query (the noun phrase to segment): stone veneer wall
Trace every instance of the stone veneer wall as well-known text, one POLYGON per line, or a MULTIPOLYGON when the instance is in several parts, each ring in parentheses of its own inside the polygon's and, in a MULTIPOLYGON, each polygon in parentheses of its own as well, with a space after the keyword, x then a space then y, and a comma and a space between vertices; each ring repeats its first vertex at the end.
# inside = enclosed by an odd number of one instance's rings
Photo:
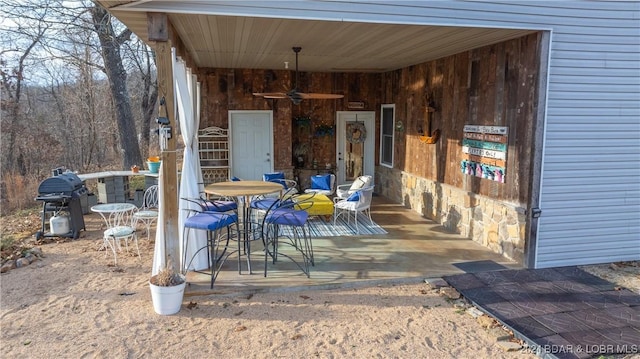
POLYGON ((447 229, 472 240, 510 259, 523 263, 524 257, 526 217, 524 208, 498 201, 448 185, 436 182, 404 172, 380 166, 376 170, 376 192, 392 200, 396 201, 428 218, 437 222, 447 229))

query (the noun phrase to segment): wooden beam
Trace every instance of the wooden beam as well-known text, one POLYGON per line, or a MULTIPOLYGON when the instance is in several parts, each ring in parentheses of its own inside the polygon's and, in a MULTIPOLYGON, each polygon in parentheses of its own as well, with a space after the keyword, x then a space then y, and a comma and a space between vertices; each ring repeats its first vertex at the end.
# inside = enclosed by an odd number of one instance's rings
MULTIPOLYGON (((158 93, 160 98, 164 98, 167 114, 172 131, 172 136, 167 142, 167 148, 161 152, 163 187, 163 207, 160 209, 164 217, 164 223, 158 223, 157 226, 164 226, 165 242, 165 263, 172 263, 176 271, 179 271, 180 256, 179 252, 178 207, 177 172, 176 149, 176 138, 178 131, 178 126, 175 117, 174 88, 173 83, 171 41, 157 42, 155 47, 157 68, 158 93)), ((159 113, 164 115, 164 109, 160 108, 159 113)))
POLYGON ((148 41, 157 41, 164 42, 168 41, 169 37, 168 28, 168 19, 166 13, 152 12, 147 12, 148 36, 148 41))

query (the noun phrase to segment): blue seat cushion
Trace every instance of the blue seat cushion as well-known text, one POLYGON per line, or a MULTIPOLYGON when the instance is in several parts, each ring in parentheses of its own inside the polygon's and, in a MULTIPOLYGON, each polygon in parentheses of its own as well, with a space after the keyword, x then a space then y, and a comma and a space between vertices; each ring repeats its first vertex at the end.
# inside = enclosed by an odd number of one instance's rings
POLYGON ((328 173, 324 175, 315 175, 311 177, 311 189, 327 190, 331 190, 331 177, 328 173))
POLYGON ((233 201, 227 201, 217 200, 215 201, 207 201, 203 206, 203 211, 220 212, 224 212, 233 211, 237 209, 237 203, 233 201))
POLYGON ((290 199, 281 200, 277 198, 265 198, 261 199, 255 200, 250 203, 250 208, 258 209, 267 210, 271 208, 276 208, 284 206, 287 207, 293 207, 294 202, 290 199), (273 204, 279 202, 275 206, 273 204))
POLYGON ((204 230, 213 231, 226 227, 238 221, 236 213, 230 214, 219 213, 213 212, 206 212, 204 213, 199 213, 186 219, 184 225, 185 227, 204 230))
POLYGON ((235 176, 234 175, 231 179, 231 181, 241 181, 241 179, 235 176))
POLYGON ((355 202, 359 201, 360 197, 360 191, 357 191, 353 193, 345 200, 355 202))
POLYGON ((277 209, 270 211, 265 218, 265 222, 272 224, 285 225, 298 226, 302 226, 305 224, 308 217, 308 212, 301 210, 296 210, 288 208, 277 208, 277 209))
POLYGON ((250 207, 251 208, 265 210, 267 210, 273 206, 273 204, 280 200, 276 198, 263 198, 265 199, 260 199, 252 201, 251 200, 250 207))
POLYGON ((113 237, 120 238, 124 237, 131 236, 135 233, 135 229, 133 227, 127 226, 117 226, 108 229, 104 231, 104 237, 113 237))

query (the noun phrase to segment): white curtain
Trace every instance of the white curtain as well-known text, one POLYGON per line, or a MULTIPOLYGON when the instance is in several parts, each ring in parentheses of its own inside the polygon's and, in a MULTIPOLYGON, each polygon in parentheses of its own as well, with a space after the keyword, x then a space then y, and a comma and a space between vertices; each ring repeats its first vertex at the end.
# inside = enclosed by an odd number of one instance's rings
MULTIPOLYGON (((185 221, 189 215, 188 209, 199 209, 197 204, 181 199, 185 198, 198 198, 201 194, 202 175, 200 166, 198 149, 199 107, 199 85, 196 81, 196 76, 192 74, 181 59, 175 59, 174 74, 178 113, 180 119, 180 128, 183 140, 185 144, 179 190, 179 206, 178 223, 181 253, 181 259, 185 258, 183 251, 185 241, 183 230, 185 221)), ((186 258, 187 263, 182 264, 186 266, 198 249, 206 246, 206 232, 199 230, 192 230, 189 234, 189 240, 186 258)), ((209 267, 207 251, 203 249, 193 261, 189 269, 201 270, 209 267)))
MULTIPOLYGON (((199 196, 200 189, 199 185, 202 181, 198 152, 197 131, 199 127, 200 91, 199 85, 196 81, 196 76, 190 74, 190 70, 186 68, 184 61, 176 58, 175 49, 172 49, 172 64, 174 83, 175 103, 177 104, 173 118, 180 119, 180 129, 185 146, 180 183, 178 225, 180 256, 180 260, 184 259, 183 252, 183 225, 188 213, 185 209, 189 208, 196 209, 197 205, 192 203, 180 200, 180 198, 194 198, 199 196)), ((162 209, 164 205, 164 182, 161 165, 158 178, 159 216, 157 223, 156 237, 152 270, 152 275, 157 274, 165 265, 167 246, 164 230, 166 224, 162 209)), ((190 253, 187 257, 188 262, 196 249, 206 245, 206 235, 200 231, 194 231, 190 237, 190 253)), ((192 264, 192 269, 204 269, 208 267, 206 252, 202 251, 192 264)), ((166 150, 161 139, 160 144, 162 150, 166 150)), ((173 128, 173 135, 177 136, 177 129, 173 128)), ((182 263, 173 263, 179 265, 182 269, 182 263)))
POLYGON ((158 207, 159 211, 156 227, 156 232, 154 252, 152 271, 152 275, 157 274, 161 269, 165 267, 165 261, 166 245, 164 231, 164 226, 165 220, 163 212, 161 209, 164 207, 164 203, 163 188, 164 188, 162 172, 162 165, 161 163, 158 178, 158 207))

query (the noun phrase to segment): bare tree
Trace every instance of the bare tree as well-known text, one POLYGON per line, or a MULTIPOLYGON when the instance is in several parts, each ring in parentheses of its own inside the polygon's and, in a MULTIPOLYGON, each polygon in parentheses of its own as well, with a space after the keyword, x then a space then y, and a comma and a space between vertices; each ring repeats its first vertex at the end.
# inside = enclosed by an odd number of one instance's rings
POLYGON ((35 21, 35 26, 25 28, 17 27, 15 31, 20 32, 22 41, 12 41, 8 33, 3 33, 2 40, 5 50, 0 53, 0 76, 2 83, 2 109, 4 116, 2 116, 2 140, 3 144, 2 149, 3 158, 2 165, 2 170, 17 170, 23 174, 26 169, 16 160, 21 157, 16 151, 16 141, 17 135, 25 130, 23 114, 20 105, 25 77, 25 67, 34 48, 40 43, 49 27, 45 20, 48 8, 44 7, 40 9, 33 9, 32 17, 35 21), (9 62, 7 57, 18 57, 12 66, 9 62))
POLYGON ((116 21, 102 8, 87 0, 72 2, 60 0, 23 0, 19 2, 0 0, 1 13, 10 25, 7 32, 0 35, 1 47, 16 52, 0 54, 2 71, 3 137, 3 165, 17 166, 19 156, 15 154, 18 149, 15 140, 19 124, 28 124, 31 119, 20 120, 10 109, 19 115, 21 87, 30 74, 38 73, 38 79, 31 77, 31 84, 37 86, 47 86, 48 92, 34 92, 43 96, 42 103, 34 99, 29 105, 44 105, 48 100, 59 120, 52 131, 68 141, 63 160, 85 168, 91 167, 94 160, 103 154, 95 143, 107 144, 116 139, 115 145, 107 149, 117 153, 123 168, 142 164, 141 146, 147 152, 149 141, 150 122, 157 96, 153 58, 146 46, 121 24, 116 21), (111 109, 98 109, 103 99, 96 90, 106 83, 109 90, 106 98, 111 100, 111 109), (85 87, 77 100, 63 95, 79 87, 85 87), (133 101, 128 88, 132 84, 141 91, 136 93, 137 100, 133 101), (6 46, 15 43, 24 43, 31 38, 33 46, 6 46), (142 111, 134 113, 132 109, 134 104, 140 107, 142 111), (40 61, 25 62, 30 56, 40 61), (128 71, 137 74, 130 81, 128 71), (23 59, 14 55, 23 50, 23 59), (143 134, 139 140, 137 133, 143 134))
MULTIPOLYGON (((68 55, 65 62, 64 74, 47 69, 51 82, 48 87, 48 91, 55 102, 55 107, 62 123, 61 136, 66 139, 67 145, 64 152, 64 162, 84 171, 93 169, 112 162, 110 159, 116 152, 112 150, 119 147, 118 143, 109 143, 110 133, 117 133, 117 127, 112 115, 109 87, 107 81, 102 79, 104 70, 102 66, 97 65, 100 56, 90 44, 95 37, 95 33, 92 27, 79 26, 64 30, 68 43, 65 50, 68 55), (59 79, 66 77, 65 82, 59 79)), ((116 158, 122 158, 119 150, 116 158)))
POLYGON ((0 127, 0 154, 1 166, 0 209, 19 208, 15 206, 7 206, 8 201, 18 206, 33 201, 33 189, 42 178, 49 175, 52 168, 63 166, 83 171, 121 166, 126 169, 135 164, 142 165, 142 153, 146 156, 149 145, 150 130, 157 97, 155 65, 152 51, 106 11, 89 0, 70 1, 62 0, 0 0, 0 127), (22 187, 11 185, 31 181, 22 187))
POLYGON ((128 91, 126 86, 127 80, 127 75, 122 62, 122 57, 120 53, 120 46, 131 38, 131 31, 126 29, 116 36, 112 23, 112 17, 105 9, 95 4, 90 10, 92 15, 93 23, 101 45, 102 56, 106 73, 109 80, 110 88, 116 111, 120 143, 121 147, 124 152, 124 167, 128 168, 133 165, 142 165, 142 159, 137 139, 137 133, 130 104, 128 91))
POLYGON ((130 56, 130 61, 134 66, 135 70, 134 74, 139 77, 139 81, 135 81, 136 86, 131 86, 137 89, 140 94, 139 99, 139 104, 141 112, 140 131, 140 147, 143 152, 143 158, 147 157, 149 148, 151 125, 155 115, 158 92, 155 70, 155 55, 148 46, 138 39, 138 41, 132 42, 127 44, 130 56))

